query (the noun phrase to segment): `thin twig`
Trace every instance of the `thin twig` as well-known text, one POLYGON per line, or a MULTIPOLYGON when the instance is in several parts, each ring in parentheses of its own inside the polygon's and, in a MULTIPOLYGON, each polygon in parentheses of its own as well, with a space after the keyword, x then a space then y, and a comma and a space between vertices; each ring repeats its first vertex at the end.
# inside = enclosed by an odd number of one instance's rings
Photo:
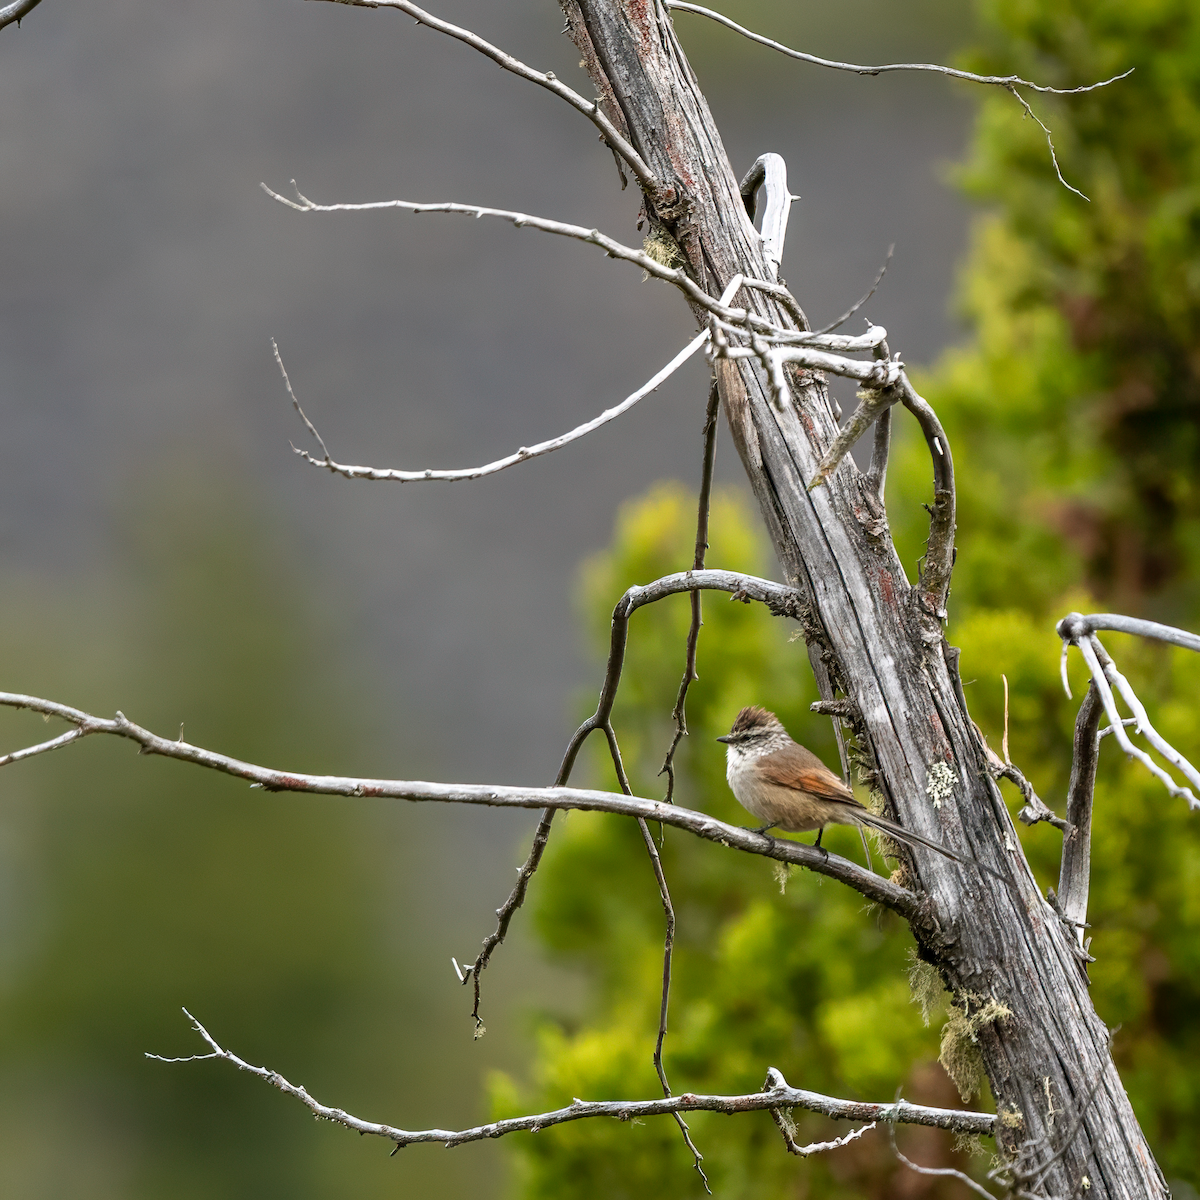
POLYGON ((874 295, 884 277, 892 259, 895 247, 894 243, 889 245, 886 257, 869 291, 865 294, 837 319, 817 332, 821 335, 829 334, 838 328, 858 312, 874 295))
POLYGON ((840 1138, 828 1141, 811 1143, 807 1145, 801 1145, 795 1140, 794 1125, 781 1109, 771 1109, 771 1115, 782 1136, 788 1152, 801 1157, 808 1157, 815 1154, 840 1148, 858 1139, 876 1127, 877 1122, 873 1122, 854 1130, 840 1138))
POLYGON ((20 21, 34 8, 39 4, 41 0, 13 0, 15 1, 0 8, 0 29, 15 22, 19 25, 20 21))
POLYGON ((776 50, 790 57, 813 64, 863 75, 874 76, 886 73, 906 71, 934 72, 970 82, 1007 88, 1015 84, 1044 94, 1069 95, 1085 93, 1107 86, 1128 76, 1134 69, 1097 83, 1068 89, 1039 85, 1015 75, 1003 76, 985 76, 942 65, 923 63, 907 63, 866 66, 826 59, 793 49, 749 30, 717 12, 683 0, 664 0, 667 8, 705 16, 760 44, 776 50))
POLYGON ((973 1191, 987 1200, 997 1200, 993 1195, 963 1172, 953 1168, 935 1168, 920 1166, 909 1159, 897 1148, 894 1125, 889 1125, 889 1135, 892 1151, 900 1162, 918 1174, 927 1176, 956 1178, 973 1191))
POLYGON ((1090 203, 1090 197, 1066 181, 1061 171, 1052 137, 1051 131, 1039 118, 1025 99, 1019 94, 1014 84, 1009 84, 1006 88, 1018 101, 1024 110, 1026 116, 1032 119, 1041 129, 1045 136, 1054 169, 1059 182, 1068 190, 1090 203))
MULTIPOLYGON (((667 773, 668 784, 665 802, 672 803, 675 783, 674 758, 678 746, 687 732, 685 711, 686 697, 691 683, 699 678, 696 668, 698 639, 702 621, 701 591, 696 590, 691 593, 691 619, 686 644, 685 666, 672 715, 675 725, 675 732, 659 774, 667 773)), ((698 500, 697 525, 692 570, 704 569, 708 542, 709 517, 720 400, 716 378, 711 383, 703 431, 704 445, 701 481, 698 500)))
POLYGON ((346 465, 336 462, 332 459, 320 434, 301 408, 293 392, 277 348, 272 340, 276 358, 295 409, 321 448, 321 456, 316 456, 293 446, 294 453, 311 464, 349 479, 406 482, 455 481, 473 480, 498 473, 508 468, 557 450, 583 437, 622 415, 655 390, 707 343, 711 332, 706 329, 695 337, 667 364, 649 380, 619 404, 606 410, 598 416, 565 434, 529 447, 522 447, 512 454, 479 467, 447 470, 408 470, 346 465))
POLYGON ((878 388, 864 387, 858 394, 859 404, 850 418, 842 427, 837 436, 819 463, 816 474, 807 487, 810 492, 825 484, 856 442, 881 415, 902 398, 895 388, 878 388))
POLYGON ((785 1086, 758 1093, 734 1096, 684 1094, 679 1096, 647 1101, 574 1101, 570 1106, 554 1111, 517 1117, 463 1130, 432 1129, 413 1131, 362 1120, 342 1110, 322 1105, 302 1087, 291 1083, 276 1071, 250 1064, 219 1045, 203 1026, 185 1009, 194 1029, 211 1049, 209 1053, 177 1058, 149 1054, 145 1057, 168 1064, 219 1059, 266 1081, 284 1093, 301 1101, 318 1119, 327 1120, 364 1135, 378 1136, 400 1147, 424 1143, 438 1143, 450 1147, 524 1131, 534 1132, 559 1124, 596 1117, 609 1117, 624 1121, 644 1117, 694 1111, 710 1111, 728 1114, 784 1108, 801 1108, 838 1119, 858 1121, 890 1121, 992 1136, 996 1118, 991 1114, 927 1107, 907 1103, 879 1104, 851 1101, 785 1086))
MULTIPOLYGON (((638 824, 652 864, 664 911, 666 924, 664 947, 659 1023, 653 1058, 653 1063, 665 1097, 670 1098, 672 1094, 663 1063, 663 1047, 667 1031, 671 975, 676 918, 660 856, 646 821, 640 818, 638 824)), ((703 1157, 692 1139, 688 1124, 677 1109, 673 1114, 686 1146, 693 1156, 693 1165, 700 1177, 706 1192, 711 1195, 711 1187, 702 1166, 703 1157)))
POLYGON ((1058 163, 1050 131, 1016 90, 1020 86, 1042 94, 1073 95, 1090 92, 1124 79, 1133 72, 1134 68, 1097 83, 1071 88, 1058 88, 1036 84, 1015 75, 1001 76, 985 76, 937 64, 921 63, 907 63, 867 66, 826 59, 790 48, 781 43, 753 32, 725 16, 710 9, 680 0, 665 0, 667 8, 707 17, 752 41, 775 50, 789 57, 815 65, 868 76, 897 72, 931 72, 974 83, 1000 87, 1011 93, 1045 133, 1056 175, 1065 188, 1087 200, 1085 194, 1065 181, 1058 163))
POLYGON ((481 952, 461 977, 464 984, 469 977, 473 984, 473 1003, 472 1016, 477 1037, 486 1031, 480 1014, 481 996, 481 973, 487 966, 494 951, 504 940, 514 914, 523 905, 530 881, 539 866, 547 844, 556 809, 547 807, 542 812, 535 830, 530 852, 519 871, 518 882, 500 908, 496 910, 497 928, 484 939, 481 952))
POLYGON ((625 137, 605 115, 598 104, 588 100, 559 80, 554 73, 537 71, 483 39, 473 32, 436 17, 407 0, 333 0, 333 2, 368 8, 389 8, 406 14, 422 25, 463 42, 518 77, 547 89, 591 120, 613 151, 624 160, 646 189, 657 189, 658 181, 647 164, 625 137))

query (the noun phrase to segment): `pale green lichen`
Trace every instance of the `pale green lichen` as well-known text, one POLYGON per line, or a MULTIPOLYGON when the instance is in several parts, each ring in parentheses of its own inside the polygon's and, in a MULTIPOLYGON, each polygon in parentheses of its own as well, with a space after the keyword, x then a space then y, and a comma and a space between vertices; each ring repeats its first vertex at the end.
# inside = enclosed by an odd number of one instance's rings
POLYGON ((772 873, 781 895, 785 894, 790 872, 790 863, 774 860, 772 867, 772 873))
POLYGON ((942 1031, 939 1061, 958 1089, 964 1103, 968 1102, 978 1093, 984 1078, 983 1059, 978 1044, 977 1035, 984 1026, 1011 1017, 1011 1010, 993 998, 964 993, 955 996, 947 1021, 942 1031))
POLYGON ((651 260, 669 269, 679 269, 686 266, 687 260, 677 241, 663 228, 653 228, 643 242, 643 251, 651 260))
POLYGON ((981 1135, 974 1133, 966 1133, 960 1132, 955 1135, 954 1146, 954 1152, 974 1156, 985 1156, 988 1152, 982 1141, 981 1135))
POLYGON ((926 791, 930 798, 935 808, 940 808, 944 801, 951 798, 954 794, 955 778, 949 766, 944 762, 937 762, 928 767, 928 779, 926 791))
POLYGON ((928 1027, 931 1022, 931 1016, 943 1008, 944 987, 941 977, 932 965, 919 958, 915 948, 910 948, 908 978, 912 1002, 920 1007, 924 1025, 928 1027))

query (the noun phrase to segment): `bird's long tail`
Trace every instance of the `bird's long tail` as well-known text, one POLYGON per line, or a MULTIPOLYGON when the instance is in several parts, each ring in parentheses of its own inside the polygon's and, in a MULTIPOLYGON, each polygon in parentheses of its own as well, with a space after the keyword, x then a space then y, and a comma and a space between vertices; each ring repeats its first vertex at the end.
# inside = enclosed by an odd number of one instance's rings
POLYGON ((939 843, 898 825, 886 818, 865 810, 856 810, 854 815, 859 822, 886 834, 908 845, 918 845, 931 849, 960 864, 973 866, 995 877, 1011 887, 1013 883, 1010 879, 975 859, 960 854, 939 843))

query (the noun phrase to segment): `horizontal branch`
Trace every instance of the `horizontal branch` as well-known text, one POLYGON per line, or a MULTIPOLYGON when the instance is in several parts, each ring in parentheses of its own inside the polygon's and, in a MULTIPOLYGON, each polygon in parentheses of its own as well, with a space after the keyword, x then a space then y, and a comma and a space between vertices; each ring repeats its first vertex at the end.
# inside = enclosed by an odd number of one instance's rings
POLYGON ((13 0, 15 1, 0 8, 0 29, 14 22, 18 23, 34 8, 39 4, 41 0, 13 0))
MULTIPOLYGON (((419 203, 399 200, 353 203, 318 204, 297 191, 298 203, 278 193, 262 182, 261 187, 272 199, 299 212, 359 212, 397 210, 418 214, 437 213, 471 216, 477 219, 491 217, 509 222, 518 228, 526 227, 598 246, 610 257, 635 264, 651 276, 672 284, 705 310, 732 324, 771 334, 783 332, 782 327, 745 309, 732 309, 706 292, 690 278, 684 269, 667 267, 642 251, 623 244, 597 230, 514 211, 452 202, 419 203)), ((790 310, 798 310, 797 302, 785 286, 774 282, 739 276, 735 277, 740 286, 759 290, 776 298, 790 310)))
POLYGON ((1009 88, 1015 85, 1044 94, 1071 95, 1089 92, 1109 85, 1127 77, 1134 68, 1111 78, 1093 84, 1067 89, 1035 84, 1016 75, 1000 76, 986 76, 938 64, 920 63, 900 63, 869 66, 831 60, 797 50, 747 29, 724 15, 699 5, 681 0, 665 0, 666 8, 703 16, 719 23, 752 41, 777 51, 789 57, 815 65, 870 76, 899 72, 932 72, 973 83, 1009 88))
POLYGON ((510 467, 550 453, 574 442, 622 415, 655 390, 700 349, 710 339, 710 331, 706 329, 694 338, 667 364, 648 381, 620 403, 563 435, 516 451, 502 458, 478 467, 446 470, 408 470, 340 464, 332 459, 321 436, 304 412, 295 396, 277 349, 275 355, 294 407, 321 448, 321 457, 293 446, 294 453, 311 464, 347 478, 374 481, 416 482, 473 480, 498 473, 510 467))
POLYGON ((1085 615, 1075 612, 1064 617, 1055 628, 1059 636, 1074 641, 1083 636, 1103 630, 1120 632, 1162 641, 1190 650, 1200 652, 1200 636, 1184 630, 1147 620, 1116 614, 1101 613, 1085 615))
POLYGON ((645 188, 653 190, 659 183, 643 158, 605 115, 598 104, 585 98, 558 79, 553 72, 537 71, 488 42, 473 32, 436 17, 407 0, 332 0, 332 2, 361 7, 392 9, 406 14, 422 25, 463 42, 515 75, 550 91, 587 117, 594 123, 613 150, 622 157, 645 188))
MULTIPOLYGON (((249 781, 251 785, 268 791, 394 799, 422 802, 456 803, 520 809, 555 809, 605 812, 667 824, 726 847, 801 866, 843 882, 868 899, 886 906, 912 922, 929 923, 925 899, 849 861, 802 843, 783 840, 723 822, 695 810, 618 793, 565 787, 536 788, 480 784, 450 784, 308 774, 272 769, 151 733, 118 712, 114 719, 104 719, 50 700, 0 691, 0 706, 29 710, 68 721, 79 731, 75 743, 90 735, 103 734, 125 738, 141 746, 141 752, 181 761, 249 781)), ((40 753, 71 744, 65 737, 40 745, 40 753)), ((10 761, 32 756, 33 748, 10 755, 10 761)))
MULTIPOLYGON (((573 1101, 568 1108, 498 1121, 464 1130, 431 1129, 412 1131, 360 1119, 342 1110, 321 1104, 302 1087, 293 1084, 276 1071, 250 1064, 221 1046, 185 1008, 185 1013, 212 1052, 174 1059, 148 1053, 147 1057, 167 1064, 220 1059, 262 1079, 301 1102, 318 1118, 338 1124, 363 1135, 378 1136, 394 1143, 397 1148, 420 1143, 438 1143, 450 1147, 520 1132, 536 1132, 549 1127, 588 1118, 605 1117, 623 1120, 696 1111, 709 1111, 728 1114, 796 1107, 838 1119, 915 1124, 973 1134, 992 1135, 996 1118, 991 1114, 926 1107, 899 1100, 891 1104, 860 1103, 781 1085, 762 1092, 738 1096, 719 1096, 685 1093, 677 1097, 640 1101, 573 1101)), ((770 1078, 783 1078, 773 1069, 770 1078)))

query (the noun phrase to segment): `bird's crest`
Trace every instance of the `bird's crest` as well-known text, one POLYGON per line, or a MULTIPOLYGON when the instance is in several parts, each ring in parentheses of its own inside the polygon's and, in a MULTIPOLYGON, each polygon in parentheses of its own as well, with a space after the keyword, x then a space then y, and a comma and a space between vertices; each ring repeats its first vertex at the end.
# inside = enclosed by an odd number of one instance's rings
POLYGON ((781 728, 781 724, 775 714, 759 706, 749 706, 743 708, 736 717, 731 730, 732 735, 760 730, 781 728))

